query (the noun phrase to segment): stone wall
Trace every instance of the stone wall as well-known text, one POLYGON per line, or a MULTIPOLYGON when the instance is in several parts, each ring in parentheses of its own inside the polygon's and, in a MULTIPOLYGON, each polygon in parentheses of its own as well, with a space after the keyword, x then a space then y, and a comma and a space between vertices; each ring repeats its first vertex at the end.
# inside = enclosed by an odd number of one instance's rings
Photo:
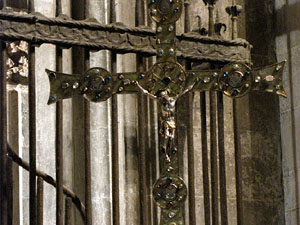
POLYGON ((282 144, 283 166, 284 195, 285 201, 285 213, 286 225, 300 224, 300 208, 299 196, 300 190, 299 181, 300 159, 299 135, 300 113, 300 93, 298 89, 300 88, 299 66, 300 58, 300 17, 299 13, 300 9, 300 0, 275 0, 276 24, 276 52, 278 60, 287 60, 287 62, 284 74, 284 82, 288 95, 288 99, 280 99, 280 114, 281 128, 282 144))
MULTIPOLYGON (((242 169, 242 202, 243 212, 242 217, 245 225, 259 225, 263 224, 282 225, 285 223, 283 214, 284 208, 283 202, 281 150, 279 112, 279 97, 268 93, 252 93, 236 101, 237 103, 238 132, 241 145, 242 169)), ((274 29, 275 19, 274 1, 245 0, 240 2, 244 9, 244 13, 241 15, 242 25, 239 30, 240 36, 246 39, 253 45, 252 54, 253 67, 265 66, 276 62, 276 55, 274 47, 275 36, 274 29)))
MULTIPOLYGON (((241 15, 239 36, 247 39, 254 45, 253 56, 255 66, 265 65, 274 62, 277 54, 278 60, 289 59, 286 69, 285 82, 289 95, 289 99, 280 101, 280 113, 278 97, 267 94, 252 94, 239 100, 238 121, 243 163, 243 213, 244 225, 284 225, 284 207, 283 203, 279 115, 281 118, 284 186, 285 190, 285 203, 286 223, 292 225, 299 224, 299 198, 297 144, 297 128, 299 105, 297 86, 297 72, 300 44, 297 38, 299 31, 299 25, 294 18, 299 18, 296 9, 300 10, 299 1, 288 2, 276 0, 276 9, 273 1, 246 1, 240 0, 239 3, 247 10, 241 15), (276 35, 274 20, 275 12, 277 16, 276 25, 276 35)), ((139 214, 138 153, 137 133, 138 126, 137 99, 136 95, 118 95, 118 101, 120 188, 120 208, 121 224, 139 225, 139 214)), ((106 102, 95 104, 91 103, 91 132, 93 225, 110 225, 112 212, 111 173, 111 99, 106 102)), ((55 177, 55 106, 46 106, 49 92, 48 80, 44 68, 55 69, 55 47, 50 45, 43 45, 37 49, 36 73, 37 77, 37 124, 38 168, 55 177)), ((84 202, 84 183, 83 120, 82 99, 64 100, 64 183, 78 194, 84 202)), ((9 101, 10 107, 10 142, 22 157, 28 161, 28 91, 25 85, 10 85, 9 101)), ((229 224, 237 225, 236 184, 235 176, 233 120, 232 100, 224 96, 225 114, 225 142, 229 224)), ((194 138, 195 154, 196 214, 197 225, 204 225, 203 188, 202 172, 200 106, 199 93, 195 93, 194 104, 194 138)), ((20 218, 20 224, 29 224, 29 212, 28 173, 22 170, 17 178, 21 190, 19 196, 22 200, 15 218, 20 218)), ((127 25, 135 26, 135 0, 116 0, 117 22, 122 22, 127 25)), ((55 188, 45 185, 45 198, 44 225, 55 225, 55 188)), ((110 7, 108 0, 90 0, 90 15, 102 23, 108 23, 110 7)), ((208 11, 202 0, 190 0, 191 30, 199 27, 195 16, 200 15, 203 21, 202 26, 207 28, 208 11)), ((72 50, 64 50, 64 72, 69 73, 83 69, 79 59, 81 50, 75 49, 72 55, 72 50)), ((231 20, 224 8, 231 4, 231 0, 217 1, 216 7, 220 21, 226 23, 228 30, 224 35, 227 39, 231 37, 231 20)), ((135 54, 118 55, 118 71, 128 72, 136 70, 135 54)), ((110 69, 109 53, 105 51, 90 53, 90 65, 110 69)), ((55 3, 51 0, 37 0, 35 10, 54 18, 55 3)), ((183 176, 187 184, 187 157, 186 138, 183 136, 184 162, 183 176)), ((71 0, 63 0, 63 13, 72 16, 71 0)), ((74 208, 74 224, 82 225, 81 219, 74 208)), ((182 33, 184 29, 183 15, 177 26, 178 33, 182 33)), ((209 127, 209 112, 207 112, 207 121, 209 127)), ((188 209, 186 209, 186 221, 188 221, 188 209)), ((181 126, 186 129, 184 122, 181 126)), ((73 12, 77 10, 75 5, 73 12)))

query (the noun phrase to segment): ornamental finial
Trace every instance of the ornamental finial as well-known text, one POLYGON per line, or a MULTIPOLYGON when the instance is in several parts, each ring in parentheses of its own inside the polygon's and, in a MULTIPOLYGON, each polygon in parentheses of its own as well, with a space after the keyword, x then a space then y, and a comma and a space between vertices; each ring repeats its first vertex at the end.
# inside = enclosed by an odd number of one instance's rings
POLYGON ((218 0, 204 0, 202 1, 206 4, 205 5, 209 4, 210 5, 215 5, 218 0))

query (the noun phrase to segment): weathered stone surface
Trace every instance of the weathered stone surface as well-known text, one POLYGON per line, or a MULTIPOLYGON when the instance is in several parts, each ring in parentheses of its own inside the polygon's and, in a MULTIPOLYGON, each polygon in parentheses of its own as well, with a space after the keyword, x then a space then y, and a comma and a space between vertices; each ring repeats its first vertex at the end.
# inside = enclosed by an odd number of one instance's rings
POLYGON ((284 73, 284 84, 287 90, 288 98, 280 100, 281 124, 283 166, 283 170, 285 209, 285 224, 290 225, 299 224, 300 220, 299 199, 299 193, 300 191, 299 182, 300 154, 298 154, 299 150, 299 135, 300 107, 299 96, 300 80, 298 75, 299 71, 300 40, 299 37, 299 16, 300 2, 297 0, 288 2, 280 0, 276 0, 276 33, 276 51, 278 59, 287 59, 287 67, 284 73))
MULTIPOLYGON (((36 99, 37 103, 36 107, 37 117, 37 167, 55 178, 55 107, 53 106, 47 107, 47 100, 49 96, 49 81, 45 73, 45 68, 55 68, 55 50, 54 46, 46 45, 36 49, 36 88, 37 97, 36 99)), ((44 225, 56 224, 56 213, 54 205, 56 204, 56 200, 55 196, 56 190, 51 186, 45 184, 44 188, 44 208, 49 210, 44 210, 44 225)), ((50 16, 54 15, 53 3, 45 0, 36 2, 35 6, 35 10, 50 16)))
POLYGON ((244 215, 246 219, 247 217, 246 224, 256 225, 267 224, 277 225, 281 225, 285 224, 284 219, 283 211, 283 207, 278 210, 278 207, 283 205, 282 204, 280 200, 279 202, 273 201, 269 202, 263 201, 253 200, 255 201, 251 201, 243 202, 243 205, 244 215))
MULTIPOLYGON (((53 68, 54 56, 54 50, 53 46, 45 46, 37 50, 36 53, 37 58, 36 59, 36 73, 37 98, 37 107, 36 105, 37 114, 37 167, 44 171, 53 177, 55 177, 55 107, 53 106, 47 107, 47 100, 49 96, 48 86, 48 78, 44 74, 44 68, 53 68), (48 54, 44 54, 46 50, 48 54), (49 63, 45 63, 46 60, 49 63)), ((45 209, 50 209, 44 212, 44 218, 45 224, 51 224, 55 223, 55 207, 54 207, 56 200, 53 196, 55 196, 56 190, 51 186, 45 185, 44 205, 45 209)))
MULTIPOLYGON (((278 98, 268 94, 252 93, 250 95, 237 100, 238 114, 237 112, 239 136, 241 143, 242 171, 242 190, 243 218, 244 224, 284 224, 284 216, 283 211, 284 207, 283 200, 281 160, 280 133, 278 98)), ((252 54, 255 67, 261 65, 266 65, 275 61, 274 42, 273 18, 274 14, 273 8, 274 2, 270 1, 262 3, 261 1, 245 1, 245 28, 242 32, 253 45, 253 49, 252 54)))
MULTIPOLYGON (((119 146, 121 151, 120 160, 120 169, 122 168, 123 172, 121 181, 120 206, 120 221, 122 225, 131 224, 140 224, 140 218, 139 189, 138 158, 137 133, 137 95, 125 95, 118 97, 119 101, 120 132, 120 139, 119 146)), ((131 6, 135 5, 135 0, 126 1, 118 0, 116 3, 117 22, 122 22, 133 27, 135 24, 135 8, 131 6), (122 13, 126 11, 129 13, 122 13)), ((118 72, 127 72, 136 71, 136 58, 132 53, 124 56, 118 56, 117 61, 118 62, 117 67, 118 72)))
MULTIPOLYGON (((20 156, 27 161, 29 161, 29 125, 28 104, 28 89, 24 87, 25 88, 20 88, 20 99, 19 97, 20 103, 20 110, 21 114, 20 123, 20 147, 19 152, 20 156)), ((21 197, 23 201, 20 202, 20 217, 24 225, 30 224, 29 223, 29 210, 28 212, 29 204, 29 175, 27 171, 22 170, 20 174, 20 192, 22 193, 21 197)))
MULTIPOLYGON (((232 101, 230 98, 224 97, 224 120, 225 144, 226 174, 227 190, 228 204, 227 202, 228 216, 228 223, 233 225, 237 223, 236 196, 235 164, 234 159, 233 127, 233 120, 232 101)), ((201 124, 200 101, 200 97, 198 93, 195 93, 194 106, 194 134, 195 156, 195 174, 197 174, 195 178, 196 189, 196 218, 197 224, 205 224, 204 219, 204 202, 203 185, 202 158, 201 135, 201 124)), ((208 28, 208 12, 207 8, 202 1, 191 1, 190 9, 191 29, 196 30, 198 27, 198 23, 196 19, 193 19, 197 16, 201 16, 202 22, 202 27, 208 28)), ((231 5, 233 1, 222 1, 217 3, 215 7, 218 15, 215 22, 221 22, 227 24, 227 32, 222 31, 223 38, 231 39, 231 19, 225 11, 226 6, 231 5)), ((209 131, 210 133, 209 102, 207 98, 207 110, 208 142, 208 148, 210 145, 210 138, 209 131)), ((181 30, 178 32, 182 32, 182 28, 181 30)))
MULTIPOLYGON (((19 155, 20 139, 19 126, 20 122, 20 118, 19 103, 20 103, 19 98, 19 94, 17 90, 16 91, 14 86, 11 91, 10 89, 7 96, 8 102, 8 130, 10 131, 8 134, 8 143, 13 150, 19 155)), ((12 162, 9 162, 9 168, 10 166, 12 172, 11 176, 12 176, 13 187, 12 191, 13 191, 12 199, 13 213, 12 219, 13 224, 15 224, 19 223, 20 219, 20 193, 20 187, 19 182, 20 178, 19 173, 19 166, 12 162)), ((8 169, 6 173, 9 173, 8 169)))
MULTIPOLYGON (((111 108, 110 100, 105 102, 96 104, 91 103, 90 107, 91 109, 91 149, 92 159, 91 163, 92 167, 92 195, 93 217, 93 224, 98 225, 111 225, 112 208, 111 189, 111 167, 114 165, 111 165, 111 108)), ((90 4, 89 10, 90 16, 96 18, 101 23, 107 23, 108 14, 106 1, 94 0, 89 2, 90 4)), ((108 55, 106 51, 103 51, 95 53, 90 53, 90 67, 100 67, 108 69, 108 55)))
MULTIPOLYGON (((278 99, 266 94, 256 94, 239 100, 239 127, 241 136, 243 167, 243 188, 244 220, 246 225, 262 224, 283 225, 284 221, 282 198, 281 168, 278 99)), ((299 4, 294 2, 285 9, 277 0, 276 5, 281 29, 276 41, 277 53, 279 59, 289 58, 289 64, 286 69, 285 84, 290 94, 288 100, 280 100, 283 159, 283 168, 285 195, 285 209, 286 225, 298 224, 299 204, 297 193, 299 193, 299 168, 298 139, 297 139, 300 110, 298 86, 299 50, 297 23, 295 11, 299 4), (292 10, 287 22, 282 18, 284 10, 292 10), (290 24, 291 32, 286 36, 285 22, 290 24)), ((132 95, 118 96, 119 104, 119 121, 120 211, 122 224, 139 224, 139 193, 137 159, 137 105, 136 96, 132 95)), ((111 113, 111 103, 110 101, 100 104, 91 104, 91 134, 92 168, 93 224, 98 225, 111 224, 111 167, 111 113)), ((54 47, 42 46, 37 52, 38 134, 38 149, 39 167, 55 177, 54 127, 55 117, 54 107, 46 106, 45 102, 48 97, 48 82, 44 73, 45 68, 54 69, 54 47), (43 162, 47 156, 47 163, 43 162)), ((82 98, 64 102, 64 128, 65 184, 74 189, 84 202, 84 188, 83 139, 85 135, 83 129, 83 111, 82 98)), ((237 224, 234 150, 233 135, 232 100, 225 98, 225 146, 229 225, 237 224)), ((254 42, 256 48, 254 58, 258 63, 263 64, 274 59, 272 45, 265 46, 272 34, 263 35, 264 33, 255 36, 259 32, 269 31, 270 24, 263 24, 264 18, 252 16, 259 14, 268 14, 268 10, 259 8, 259 1, 247 1, 246 7, 251 9, 247 12, 247 33, 254 42), (257 24, 262 24, 257 31, 257 24)), ((196 187, 196 217, 197 225, 204 225, 204 220, 200 115, 199 94, 195 92, 194 111, 194 131, 196 187)), ((28 109, 27 88, 17 89, 20 94, 21 108, 20 154, 28 161, 28 109)), ((117 20, 131 26, 134 26, 134 0, 127 1, 119 0, 117 4, 117 20)), ((45 205, 45 224, 55 224, 55 188, 46 186, 45 205)), ((90 13, 101 22, 107 22, 108 5, 107 1, 91 0, 90 13)), ((196 15, 200 14, 204 22, 203 26, 207 27, 207 11, 202 1, 191 1, 191 29, 197 28, 196 15)), ((28 172, 22 171, 23 199, 22 204, 23 224, 28 224, 28 186, 28 172)), ((135 71, 135 55, 118 56, 118 71, 135 71)), ((99 53, 91 53, 91 66, 99 66, 107 68, 109 62, 106 51, 99 53)), ((216 6, 222 22, 227 23, 230 31, 230 19, 223 9, 232 1, 219 1, 216 6)), ((53 17, 54 2, 45 4, 45 0, 37 3, 37 10, 53 17)), ((70 51, 64 51, 64 72, 72 72, 70 51)), ((183 138, 184 157, 183 177, 187 182, 187 159, 186 138, 183 138)), ((64 13, 70 14, 70 0, 64 0, 64 13)), ((179 22, 178 29, 179 33, 183 32, 183 16, 179 22)), ((81 219, 77 217, 75 225, 82 225, 81 219)), ((77 64, 74 68, 80 68, 83 64, 77 64)), ((230 32, 225 34, 229 39, 230 32)), ((188 215, 188 207, 185 214, 188 215)))

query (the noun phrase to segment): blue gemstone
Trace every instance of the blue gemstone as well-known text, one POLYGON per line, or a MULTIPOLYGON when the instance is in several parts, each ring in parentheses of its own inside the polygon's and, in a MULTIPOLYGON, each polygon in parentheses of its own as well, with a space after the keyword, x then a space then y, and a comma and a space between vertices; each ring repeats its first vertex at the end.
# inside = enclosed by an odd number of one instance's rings
POLYGON ((97 101, 100 97, 99 95, 96 95, 95 99, 96 98, 97 101))
POLYGON ((224 75, 222 76, 227 77, 228 75, 228 73, 224 73, 224 75))
POLYGON ((52 101, 56 100, 57 97, 55 95, 51 97, 51 100, 54 100, 52 101))
POLYGON ((155 198, 157 200, 159 200, 161 197, 160 193, 159 195, 158 193, 155 198))
POLYGON ((157 0, 152 0, 152 3, 155 3, 156 1, 157 0))
POLYGON ((107 81, 105 82, 110 82, 111 81, 111 77, 109 76, 107 76, 105 80, 107 81))
POLYGON ((172 149, 172 154, 176 154, 177 152, 177 150, 175 148, 173 151, 172 149))
POLYGON ((176 13, 180 12, 179 11, 179 9, 177 8, 173 11, 176 13))
POLYGON ((88 76, 85 76, 84 79, 85 80, 87 81, 89 79, 88 76))
POLYGON ((138 77, 139 79, 143 79, 144 75, 142 74, 141 73, 138 77))

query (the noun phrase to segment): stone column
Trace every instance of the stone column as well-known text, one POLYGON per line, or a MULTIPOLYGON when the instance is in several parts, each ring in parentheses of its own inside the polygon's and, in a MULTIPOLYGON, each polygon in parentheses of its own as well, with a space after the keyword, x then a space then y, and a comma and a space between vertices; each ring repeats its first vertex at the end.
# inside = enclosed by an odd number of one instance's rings
MULTIPOLYGON (((233 225, 237 224, 237 195, 236 191, 235 156, 234 139, 233 116, 233 99, 224 95, 224 133, 225 159, 226 179, 227 201, 228 220, 228 224, 233 225)), ((222 23, 226 24, 227 28, 224 33, 224 27, 222 31, 222 36, 227 39, 232 39, 232 21, 230 16, 226 12, 226 7, 232 5, 233 1, 231 0, 227 0, 225 1, 218 1, 217 4, 217 10, 216 8, 217 16, 216 23, 222 23)))
MULTIPOLYGON (((29 119, 28 110, 29 112, 28 103, 28 87, 20 87, 19 92, 19 108, 21 113, 20 124, 20 138, 19 142, 20 142, 19 154, 22 158, 28 162, 29 160, 29 119)), ((20 224, 26 225, 29 224, 29 176, 28 172, 22 169, 21 168, 20 175, 20 190, 21 194, 20 199, 20 224)))
MULTIPOLYGON (((55 69, 55 46, 46 44, 45 44, 36 49, 36 56, 35 60, 36 70, 35 68, 36 76, 36 89, 37 97, 36 101, 37 123, 37 167, 51 176, 55 177, 55 105, 48 106, 47 103, 49 96, 49 80, 45 72, 45 68, 55 69)), ((44 185, 44 225, 56 224, 56 219, 55 205, 56 200, 55 196, 56 190, 52 186, 44 185)), ((40 12, 46 16, 51 17, 55 17, 55 5, 54 1, 44 0, 39 1, 35 1, 35 11, 40 12)))
MULTIPOLYGON (((229 224, 237 224, 236 195, 235 165, 234 160, 233 124, 233 116, 232 99, 224 96, 224 120, 225 146, 226 178, 228 221, 229 224)), ((204 205, 203 182, 201 138, 201 121, 200 98, 200 93, 196 91, 194 99, 194 138, 195 160, 195 170, 196 178, 195 176, 196 208, 196 217, 197 225, 204 225, 204 205)), ((192 30, 199 29, 197 16, 201 16, 202 27, 208 29, 208 11, 203 1, 190 1, 190 22, 192 30)), ((215 6, 215 19, 216 23, 220 22, 226 24, 227 28, 226 32, 222 31, 222 38, 231 39, 231 20, 225 10, 226 7, 233 4, 231 0, 227 0, 225 1, 218 1, 215 6)), ((208 149, 210 146, 209 134, 210 132, 209 103, 209 101, 207 97, 207 119, 208 149)), ((186 148, 184 156, 185 157, 184 176, 187 182, 187 162, 186 158, 187 152, 186 148)), ((178 33, 183 32, 183 21, 180 20, 178 28, 178 33)), ((210 156, 210 148, 209 151, 210 156)), ((187 210, 186 215, 187 216, 187 210)))
MULTIPOLYGON (((92 168, 92 194, 93 216, 93 224, 98 225, 110 225, 112 213, 111 212, 112 203, 111 194, 111 141, 111 100, 100 103, 91 103, 91 146, 92 162, 91 160, 92 168)), ((90 3, 90 17, 96 18, 102 25, 108 22, 108 1, 96 0, 92 0, 90 3)), ((90 67, 101 67, 109 70, 108 65, 108 51, 99 51, 101 52, 90 53, 90 67)))
MULTIPOLYGON (((119 117, 120 121, 119 146, 120 156, 119 154, 120 176, 120 221, 122 225, 133 224, 140 224, 139 211, 139 186, 138 162, 137 131, 137 98, 136 94, 126 94, 118 96, 119 102, 119 117)), ((124 1, 122 0, 116 0, 116 9, 117 21, 129 26, 134 27, 135 25, 135 0, 124 1)), ((136 71, 136 59, 134 54, 128 54, 120 56, 117 57, 118 62, 117 67, 118 72, 129 72, 136 71)))
MULTIPOLYGON (((247 225, 260 224, 271 224, 278 225, 284 224, 283 207, 283 201, 281 160, 279 110, 279 97, 268 93, 260 93, 256 92, 242 98, 237 101, 238 111, 238 122, 239 138, 241 143, 242 171, 242 188, 243 224, 247 225)), ((247 39, 253 45, 252 56, 254 67, 264 66, 275 62, 274 41, 274 1, 244 1, 245 17, 245 25, 244 29, 240 31, 243 37, 247 39)))
POLYGON ((300 65, 300 38, 299 33, 300 19, 299 15, 300 5, 300 1, 278 0, 275 1, 276 23, 276 52, 278 60, 281 61, 286 59, 287 61, 283 77, 284 81, 284 85, 287 91, 288 97, 287 99, 280 99, 280 112, 281 132, 282 148, 283 166, 284 198, 285 225, 289 225, 300 224, 300 212, 299 208, 300 202, 300 189, 299 180, 300 158, 299 136, 300 132, 299 128, 300 120, 300 91, 299 93, 300 83, 299 73, 300 65))
MULTIPOLYGON (((64 185, 65 185, 71 189, 73 189, 73 164, 74 164, 72 148, 73 139, 71 131, 72 129, 72 103, 71 99, 67 99, 63 101, 63 137, 64 163, 64 185)), ((70 49, 63 49, 63 72, 66 73, 72 73, 72 50, 70 49)), ((62 0, 62 13, 70 17, 71 17, 71 4, 70 0, 62 0)))

